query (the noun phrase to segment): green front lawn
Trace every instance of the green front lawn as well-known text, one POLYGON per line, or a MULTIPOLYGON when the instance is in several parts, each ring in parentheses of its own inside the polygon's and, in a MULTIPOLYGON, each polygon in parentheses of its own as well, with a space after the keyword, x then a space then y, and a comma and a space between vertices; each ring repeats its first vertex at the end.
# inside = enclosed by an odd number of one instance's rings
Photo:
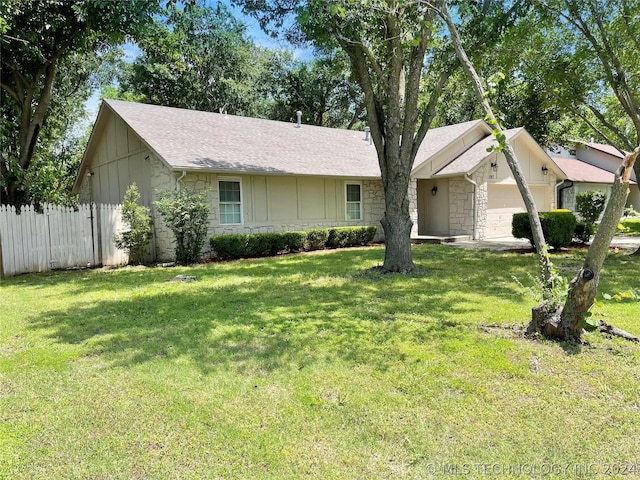
POLYGON ((617 235, 628 236, 640 236, 640 218, 622 218, 620 224, 621 228, 618 229, 617 235))
MULTIPOLYGON (((450 478, 453 471, 486 478, 578 478, 593 473, 629 471, 640 468, 640 345, 595 334, 585 335, 589 345, 577 346, 521 338, 532 303, 513 277, 528 285, 537 265, 533 256, 423 245, 414 247, 414 257, 422 272, 411 276, 379 275, 369 269, 381 262, 383 251, 377 247, 167 269, 142 267, 29 275, 1 280, 0 297, 0 479, 90 478, 145 479, 273 478, 362 479, 385 478, 450 478), (178 274, 198 276, 198 282, 167 282, 178 274)), ((612 252, 605 265, 601 291, 613 294, 639 285, 640 258, 612 252)), ((640 303, 608 302, 595 313, 620 327, 640 335, 640 303)), ((584 251, 554 256, 554 263, 569 276, 576 271, 584 251)))

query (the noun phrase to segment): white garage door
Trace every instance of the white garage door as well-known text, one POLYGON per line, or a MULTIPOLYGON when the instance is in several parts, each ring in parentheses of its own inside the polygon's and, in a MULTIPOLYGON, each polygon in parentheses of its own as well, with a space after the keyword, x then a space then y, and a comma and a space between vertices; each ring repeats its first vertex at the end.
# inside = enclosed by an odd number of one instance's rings
MULTIPOLYGON (((511 236, 511 227, 513 214, 527 211, 517 186, 513 185, 504 185, 490 184, 488 187, 488 200, 487 221, 486 238, 492 238, 507 237, 511 236)), ((541 186, 536 187, 530 186, 531 191, 536 205, 539 211, 545 211, 549 209, 545 204, 545 190, 549 187, 541 186)))

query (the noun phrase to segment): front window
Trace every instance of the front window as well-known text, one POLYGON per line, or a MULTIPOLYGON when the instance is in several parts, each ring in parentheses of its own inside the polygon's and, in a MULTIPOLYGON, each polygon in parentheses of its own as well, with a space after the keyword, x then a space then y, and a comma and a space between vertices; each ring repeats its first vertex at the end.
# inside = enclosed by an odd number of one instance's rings
POLYGON ((361 184, 355 183, 346 183, 346 220, 361 220, 362 218, 361 184))
POLYGON ((220 224, 227 225, 235 225, 242 224, 242 213, 241 190, 241 185, 240 181, 234 180, 219 180, 219 197, 220 219, 220 224))

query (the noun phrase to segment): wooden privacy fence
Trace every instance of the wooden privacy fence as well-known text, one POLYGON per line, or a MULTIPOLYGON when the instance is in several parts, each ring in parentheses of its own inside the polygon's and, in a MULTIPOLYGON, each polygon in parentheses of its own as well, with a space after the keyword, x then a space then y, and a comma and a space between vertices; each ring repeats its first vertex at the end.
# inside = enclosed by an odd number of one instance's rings
POLYGON ((112 236, 126 228, 121 219, 121 205, 82 205, 77 209, 45 204, 42 213, 37 212, 33 206, 23 206, 18 214, 13 206, 0 206, 0 272, 4 277, 22 273, 39 272, 57 269, 103 265, 123 265, 129 261, 126 252, 116 249, 112 236))

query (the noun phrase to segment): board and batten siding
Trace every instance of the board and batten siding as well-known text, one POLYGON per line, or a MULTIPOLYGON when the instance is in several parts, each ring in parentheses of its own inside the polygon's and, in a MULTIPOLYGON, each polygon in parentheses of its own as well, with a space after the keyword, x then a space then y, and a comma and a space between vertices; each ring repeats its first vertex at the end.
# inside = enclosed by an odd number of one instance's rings
MULTIPOLYGON (((190 172, 180 182, 181 188, 207 192, 210 209, 208 236, 236 233, 261 233, 304 230, 337 226, 362 225, 374 225, 378 227, 378 239, 382 238, 382 228, 379 222, 384 212, 384 198, 381 181, 370 179, 268 175, 247 175, 200 173, 190 172), (241 181, 242 196, 243 224, 239 225, 220 225, 218 184, 219 180, 241 181), (363 219, 358 221, 349 221, 345 219, 345 184, 354 182, 361 185, 363 219)), ((173 256, 173 246, 171 234, 163 228, 156 228, 158 258, 169 259, 173 256)))
POLYGON ((106 112, 105 117, 101 123, 100 128, 94 132, 95 138, 91 143, 92 147, 86 154, 88 162, 87 169, 83 180, 80 197, 81 202, 93 202, 99 204, 118 204, 122 202, 126 190, 132 183, 136 183, 141 196, 141 203, 149 207, 153 199, 151 180, 153 173, 150 159, 151 153, 142 142, 137 134, 128 127, 124 121, 110 112, 106 112))

